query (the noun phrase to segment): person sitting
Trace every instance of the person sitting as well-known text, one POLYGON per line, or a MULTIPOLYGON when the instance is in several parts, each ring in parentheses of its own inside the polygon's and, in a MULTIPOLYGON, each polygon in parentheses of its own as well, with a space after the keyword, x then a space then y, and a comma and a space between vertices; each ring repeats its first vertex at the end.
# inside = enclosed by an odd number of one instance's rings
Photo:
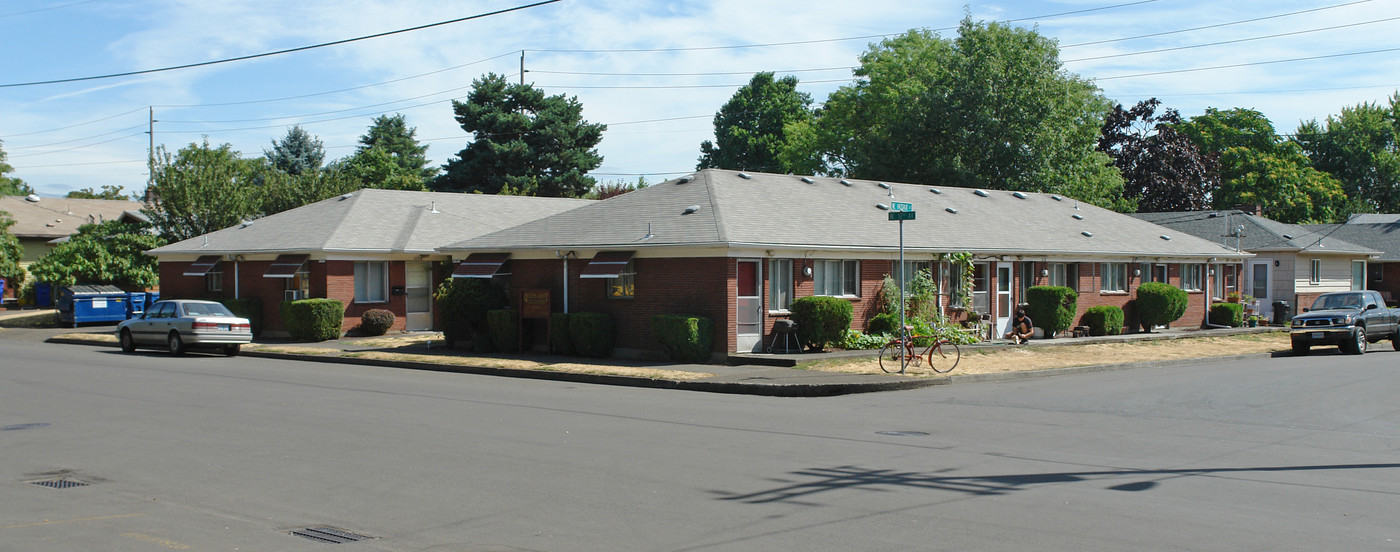
POLYGON ((1025 344, 1033 334, 1033 324, 1031 320, 1022 308, 1018 308, 1013 319, 1011 330, 1004 337, 1012 340, 1016 344, 1025 344))

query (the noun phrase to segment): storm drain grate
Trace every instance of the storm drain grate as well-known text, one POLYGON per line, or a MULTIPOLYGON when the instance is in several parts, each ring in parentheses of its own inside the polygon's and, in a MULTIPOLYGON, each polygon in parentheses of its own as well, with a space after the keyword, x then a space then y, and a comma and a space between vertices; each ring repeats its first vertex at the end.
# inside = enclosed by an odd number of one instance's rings
POLYGON ((369 536, 363 535, 328 527, 312 527, 293 531, 292 530, 291 534, 318 542, 338 544, 362 541, 374 538, 369 536))
POLYGON ((68 479, 53 479, 51 480, 33 481, 32 484, 51 488, 60 489, 88 486, 89 484, 84 482, 68 479))

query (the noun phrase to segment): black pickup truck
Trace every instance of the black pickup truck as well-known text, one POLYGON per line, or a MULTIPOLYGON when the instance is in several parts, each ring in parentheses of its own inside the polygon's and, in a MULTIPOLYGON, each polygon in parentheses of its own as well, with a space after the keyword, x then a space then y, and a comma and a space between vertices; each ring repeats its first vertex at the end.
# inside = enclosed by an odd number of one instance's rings
POLYGON ((1291 323, 1291 342, 1293 353, 1300 355, 1306 355, 1312 346, 1337 345, 1343 353, 1364 354, 1368 343, 1390 339, 1394 348, 1400 351, 1400 309, 1387 307, 1379 292, 1366 290, 1328 293, 1319 296, 1310 309, 1292 318, 1291 323))

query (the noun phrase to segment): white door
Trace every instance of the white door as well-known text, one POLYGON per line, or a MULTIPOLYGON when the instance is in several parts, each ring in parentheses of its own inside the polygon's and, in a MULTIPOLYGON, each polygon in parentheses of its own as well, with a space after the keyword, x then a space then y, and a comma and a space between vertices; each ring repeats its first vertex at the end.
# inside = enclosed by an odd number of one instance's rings
POLYGON ((431 290, 431 263, 411 261, 405 263, 406 269, 406 307, 405 330, 410 331, 422 331, 432 329, 433 320, 431 290))
POLYGON ((736 290, 736 308, 737 350, 755 352, 762 351, 763 324, 762 283, 761 262, 756 260, 739 260, 737 265, 736 290))
POLYGON ((1251 261, 1247 274, 1249 281, 1246 288, 1248 294, 1255 298, 1256 314, 1266 317, 1271 316, 1272 308, 1270 294, 1270 280, 1271 260, 1251 261))
POLYGON ((1004 335, 1010 331, 1014 313, 1012 267, 1012 263, 1000 262, 996 264, 996 305, 995 305, 997 336, 1004 335))

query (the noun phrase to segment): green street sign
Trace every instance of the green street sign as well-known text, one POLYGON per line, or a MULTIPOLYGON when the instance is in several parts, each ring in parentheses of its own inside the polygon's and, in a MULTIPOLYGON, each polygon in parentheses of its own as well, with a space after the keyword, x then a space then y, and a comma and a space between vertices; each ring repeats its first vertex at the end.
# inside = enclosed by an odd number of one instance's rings
POLYGON ((892 221, 915 220, 915 211, 893 211, 888 213, 888 220, 892 221))
POLYGON ((905 202, 891 201, 890 204, 890 211, 901 212, 913 211, 913 207, 912 203, 905 202))

